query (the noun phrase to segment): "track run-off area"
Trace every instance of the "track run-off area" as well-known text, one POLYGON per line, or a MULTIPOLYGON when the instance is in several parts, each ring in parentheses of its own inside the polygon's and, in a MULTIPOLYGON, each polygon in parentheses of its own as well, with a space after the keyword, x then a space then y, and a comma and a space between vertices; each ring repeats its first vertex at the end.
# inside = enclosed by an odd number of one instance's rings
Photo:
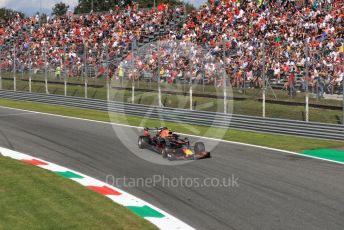
MULTIPOLYGON (((180 183, 176 186, 159 182, 151 186, 129 186, 123 186, 121 189, 148 202, 178 218, 196 229, 344 229, 344 174, 343 165, 284 152, 225 142, 219 142, 212 151, 212 158, 181 165, 161 165, 144 160, 136 155, 141 153, 152 158, 161 158, 161 156, 139 149, 137 154, 133 154, 128 148, 137 145, 137 137, 127 138, 119 138, 114 130, 116 127, 108 123, 95 122, 4 108, 0 108, 0 146, 20 152, 26 153, 39 158, 71 169, 105 182, 112 182, 117 178, 137 179, 163 177, 171 180, 175 178, 196 178, 199 183, 208 179, 230 179, 232 184, 223 186, 189 186, 180 183)), ((122 130, 139 133, 138 129, 131 127, 121 127, 122 130)), ((204 140, 206 145, 214 140, 204 140)))

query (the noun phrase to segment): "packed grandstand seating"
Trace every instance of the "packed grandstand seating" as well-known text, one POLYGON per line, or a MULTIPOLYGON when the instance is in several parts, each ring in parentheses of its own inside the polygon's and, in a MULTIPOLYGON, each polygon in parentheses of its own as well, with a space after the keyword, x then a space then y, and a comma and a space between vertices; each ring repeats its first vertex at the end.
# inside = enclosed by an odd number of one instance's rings
POLYGON ((330 88, 329 92, 333 93, 334 89, 343 78, 344 28, 344 1, 334 1, 330 4, 326 1, 310 1, 307 6, 295 4, 295 1, 280 1, 286 4, 281 4, 277 1, 268 1, 268 4, 259 6, 255 1, 245 1, 244 5, 237 4, 236 1, 213 1, 212 5, 206 5, 191 15, 185 24, 179 35, 183 40, 189 40, 204 45, 215 53, 223 54, 222 47, 224 47, 226 55, 227 71, 232 78, 233 86, 242 85, 245 77, 250 83, 261 87, 262 57, 262 42, 265 46, 265 61, 267 78, 280 82, 285 79, 284 88, 295 84, 297 78, 301 83, 301 88, 305 88, 306 76, 313 89, 317 84, 323 90, 330 88), (309 75, 305 75, 307 63, 309 75))
POLYGON ((262 78, 265 74, 271 85, 294 91, 297 85, 298 90, 305 91, 307 82, 312 90, 329 93, 341 92, 340 86, 344 76, 344 2, 340 0, 311 0, 303 2, 285 0, 281 1, 245 1, 213 0, 184 18, 185 11, 183 7, 143 10, 134 5, 124 10, 115 9, 103 14, 76 15, 59 18, 51 18, 41 26, 37 26, 37 16, 26 19, 15 19, 9 22, 0 30, 2 49, 2 56, 9 57, 1 60, 1 69, 13 69, 14 43, 16 47, 16 65, 19 70, 28 69, 31 57, 32 69, 40 72, 46 67, 43 52, 47 49, 47 68, 52 71, 59 67, 65 70, 68 77, 81 76, 84 70, 86 60, 87 68, 92 67, 94 71, 93 77, 103 76, 105 72, 104 66, 109 66, 108 76, 114 79, 125 77, 137 80, 151 78, 170 83, 179 81, 208 84, 223 85, 223 74, 219 70, 223 66, 231 84, 236 87, 262 87, 262 78), (158 37, 161 42, 159 46, 148 43, 158 37), (146 48, 138 51, 145 44, 152 46, 150 51, 146 48), (134 53, 131 52, 134 39, 136 44, 134 53), (85 56, 84 50, 86 46, 87 51, 85 56))
POLYGON ((13 67, 13 60, 14 52, 16 52, 16 65, 18 69, 28 69, 30 66, 30 58, 32 63, 31 68, 35 71, 44 70, 45 66, 45 51, 47 55, 47 62, 50 69, 54 69, 58 66, 65 67, 71 76, 75 75, 75 71, 68 71, 72 69, 76 71, 76 76, 79 76, 86 57, 88 65, 97 66, 97 70, 101 70, 106 58, 110 62, 114 62, 129 52, 131 45, 131 41, 136 40, 138 44, 151 41, 157 37, 168 32, 165 28, 171 30, 182 17, 184 13, 184 7, 178 7, 171 9, 165 8, 157 11, 144 9, 138 9, 135 5, 123 10, 115 10, 102 14, 76 15, 60 18, 56 17, 50 19, 40 27, 37 24, 38 17, 36 16, 24 20, 17 18, 8 23, 2 33, 1 44, 5 47, 2 50, 2 56, 11 57, 2 61, 2 68, 11 70, 13 67), (88 52, 84 56, 84 50, 88 52))

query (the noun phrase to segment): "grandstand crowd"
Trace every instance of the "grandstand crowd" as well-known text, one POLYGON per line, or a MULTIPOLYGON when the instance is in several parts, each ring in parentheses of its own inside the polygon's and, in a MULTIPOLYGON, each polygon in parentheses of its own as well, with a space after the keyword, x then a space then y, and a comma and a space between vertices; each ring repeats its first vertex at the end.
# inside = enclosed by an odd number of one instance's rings
MULTIPOLYGON (((128 6, 124 11, 117 8, 106 13, 49 18, 47 22, 37 27, 37 16, 24 19, 16 18, 6 23, 0 30, 0 45, 5 45, 7 41, 17 35, 13 42, 16 48, 16 66, 22 70, 31 68, 37 71, 47 67, 51 70, 65 69, 68 77, 81 76, 86 64, 96 69, 94 77, 104 76, 116 79, 128 78, 138 80, 146 80, 150 78, 168 83, 183 82, 210 84, 221 87, 225 81, 235 87, 263 87, 263 76, 267 77, 269 83, 278 85, 293 95, 297 90, 305 91, 307 85, 321 96, 325 93, 339 92, 344 75, 344 2, 340 0, 311 0, 305 1, 283 0, 279 1, 233 0, 213 0, 189 14, 180 25, 169 29, 168 33, 160 34, 160 43, 147 44, 143 50, 137 49, 133 52, 132 46, 151 34, 160 32, 161 26, 166 25, 176 17, 185 14, 185 9, 181 7, 171 8, 166 5, 160 5, 157 9, 143 10, 134 5, 128 6), (119 56, 121 61, 116 61, 119 56)), ((1 50, 1 69, 12 69, 14 62, 14 51, 13 46, 1 50)))
POLYGON ((157 10, 138 9, 137 5, 135 4, 121 10, 116 8, 110 12, 102 14, 77 15, 66 17, 55 17, 50 19, 41 26, 37 28, 38 16, 34 16, 27 19, 21 19, 17 17, 7 23, 4 28, 0 30, 1 39, 0 44, 4 45, 6 41, 14 37, 19 37, 14 40, 13 44, 2 51, 2 56, 7 58, 2 60, 2 69, 12 69, 13 65, 13 58, 15 55, 17 67, 27 69, 30 67, 37 71, 45 68, 45 62, 50 68, 59 67, 62 69, 66 68, 70 77, 75 75, 80 76, 85 62, 96 67, 100 72, 104 71, 104 63, 106 59, 110 62, 116 57, 122 54, 122 50, 130 50, 131 42, 158 31, 161 25, 165 25, 173 18, 184 13, 183 7, 178 7, 171 9, 166 6, 157 10))

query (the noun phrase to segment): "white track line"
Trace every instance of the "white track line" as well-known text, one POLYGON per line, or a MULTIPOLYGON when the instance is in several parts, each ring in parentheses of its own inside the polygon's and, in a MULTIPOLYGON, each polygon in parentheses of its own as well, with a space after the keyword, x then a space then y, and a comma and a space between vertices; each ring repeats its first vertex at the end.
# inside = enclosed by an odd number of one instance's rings
MULTIPOLYGON (((285 153, 293 155, 301 156, 314 159, 325 161, 333 163, 336 163, 344 165, 344 162, 341 162, 333 160, 325 159, 317 157, 305 155, 303 154, 285 150, 267 147, 256 145, 243 143, 239 142, 224 140, 214 138, 198 136, 196 135, 182 133, 178 133, 180 134, 204 139, 217 141, 227 143, 239 145, 255 148, 258 148, 268 150, 285 153)), ((24 111, 30 113, 40 114, 50 116, 61 117, 59 118, 73 119, 90 122, 103 123, 101 124, 115 125, 125 127, 143 129, 144 127, 135 126, 116 123, 107 122, 88 119, 75 117, 53 114, 49 113, 39 112, 27 110, 8 107, 4 106, 0 106, 0 108, 10 109, 11 110, 24 111)), ((78 109, 82 109, 80 108, 75 108, 78 109)), ((102 112, 104 111, 100 111, 98 112, 102 112)))

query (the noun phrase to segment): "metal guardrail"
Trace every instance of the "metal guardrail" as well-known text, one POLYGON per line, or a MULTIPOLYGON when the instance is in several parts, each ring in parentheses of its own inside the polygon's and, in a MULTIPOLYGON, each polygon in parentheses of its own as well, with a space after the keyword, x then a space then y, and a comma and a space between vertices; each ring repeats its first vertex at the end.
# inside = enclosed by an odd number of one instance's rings
MULTIPOLYGON (((305 102, 291 101, 286 100, 266 99, 266 103, 282 105, 295 106, 305 106, 306 104, 305 102)), ((309 103, 309 108, 315 108, 342 111, 342 106, 323 104, 309 103)), ((218 99, 223 99, 224 97, 223 95, 219 95, 193 92, 193 97, 207 98, 218 99)), ((188 90, 184 92, 182 91, 176 92, 178 91, 163 90, 163 94, 176 95, 188 96, 190 95, 188 90)), ((88 87, 93 88, 103 88, 105 83, 106 82, 100 82, 94 81, 94 83, 90 83, 91 81, 88 82, 88 87)), ((250 99, 249 97, 241 96, 231 96, 227 95, 227 100, 238 100, 242 101, 250 99)), ((139 88, 135 88, 135 92, 156 92, 158 89, 139 88)), ((112 89, 121 90, 126 90, 131 91, 132 89, 131 84, 128 88, 128 86, 120 87, 122 86, 112 86, 112 89)), ((48 84, 52 84, 63 85, 64 83, 63 81, 59 81, 55 79, 48 79, 48 84)), ((84 87, 85 82, 68 82, 68 85, 73 86, 79 86, 84 87)), ((32 83, 45 83, 44 79, 41 80, 37 79, 32 79, 32 83)), ((2 77, 3 80, 13 81, 13 77, 2 77)), ((24 82, 29 82, 29 79, 17 79, 24 82)), ((257 101, 261 102, 263 100, 260 98, 256 99, 257 101)), ((125 79, 129 79, 126 76, 125 79)), ((310 94, 311 97, 314 94, 310 94)))
POLYGON ((291 120, 270 118, 264 118, 249 116, 211 112, 201 111, 193 111, 182 109, 164 107, 163 108, 152 106, 136 104, 132 104, 94 99, 87 99, 76 97, 67 97, 59 95, 50 95, 35 93, 17 92, 0 90, 0 98, 12 99, 15 100, 37 102, 59 105, 113 112, 129 115, 174 122, 222 128, 229 128, 277 134, 284 134, 316 138, 344 140, 344 125, 329 124, 291 120))

